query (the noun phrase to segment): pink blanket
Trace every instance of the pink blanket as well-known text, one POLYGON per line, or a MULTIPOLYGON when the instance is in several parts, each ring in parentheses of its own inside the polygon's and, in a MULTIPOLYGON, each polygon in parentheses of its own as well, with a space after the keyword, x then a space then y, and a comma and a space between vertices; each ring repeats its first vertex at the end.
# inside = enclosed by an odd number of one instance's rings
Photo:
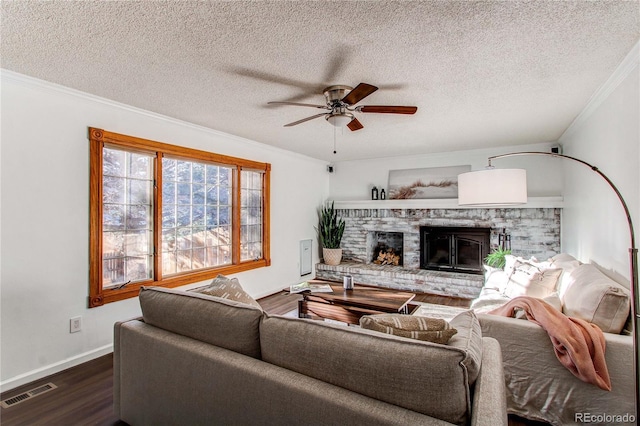
POLYGON ((583 320, 565 316, 547 303, 539 299, 525 296, 519 296, 488 313, 502 316, 513 317, 515 308, 520 308, 524 310, 529 321, 537 324, 547 331, 554 347, 557 358, 570 372, 583 381, 595 385, 604 390, 611 390, 611 383, 605 360, 605 341, 603 333, 600 328, 593 324, 583 320))

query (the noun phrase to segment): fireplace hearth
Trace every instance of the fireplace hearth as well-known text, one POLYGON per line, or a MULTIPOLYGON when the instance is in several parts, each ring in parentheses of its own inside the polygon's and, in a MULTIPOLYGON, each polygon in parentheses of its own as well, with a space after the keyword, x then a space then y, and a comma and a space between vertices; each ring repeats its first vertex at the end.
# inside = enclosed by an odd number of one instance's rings
POLYGON ((421 269, 479 274, 483 273, 483 260, 489 253, 491 228, 449 227, 439 227, 421 226, 420 231, 420 265, 421 269))

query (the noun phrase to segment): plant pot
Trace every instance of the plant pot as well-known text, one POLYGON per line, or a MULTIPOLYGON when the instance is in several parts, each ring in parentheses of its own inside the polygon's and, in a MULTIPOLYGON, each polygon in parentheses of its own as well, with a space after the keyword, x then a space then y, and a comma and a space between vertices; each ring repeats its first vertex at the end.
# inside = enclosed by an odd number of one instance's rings
POLYGON ((333 249, 327 248, 323 248, 323 259, 325 264, 330 265, 339 265, 341 261, 342 255, 342 248, 333 249))

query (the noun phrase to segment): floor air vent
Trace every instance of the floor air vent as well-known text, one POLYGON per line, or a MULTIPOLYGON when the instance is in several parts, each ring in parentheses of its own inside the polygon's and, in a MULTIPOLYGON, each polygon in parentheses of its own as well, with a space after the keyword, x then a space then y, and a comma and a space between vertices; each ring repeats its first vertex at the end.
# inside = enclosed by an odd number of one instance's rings
POLYGON ((50 382, 25 392, 13 397, 0 401, 0 405, 4 408, 8 408, 13 406, 19 403, 27 400, 47 392, 58 387, 50 382))

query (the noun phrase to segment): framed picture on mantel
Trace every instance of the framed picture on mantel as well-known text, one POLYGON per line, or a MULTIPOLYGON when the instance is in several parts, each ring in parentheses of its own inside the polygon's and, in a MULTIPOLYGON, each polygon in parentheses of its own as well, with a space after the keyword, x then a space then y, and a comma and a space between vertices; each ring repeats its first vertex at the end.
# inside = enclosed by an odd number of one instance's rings
POLYGON ((463 165, 461 166, 455 166, 398 170, 390 170, 388 186, 390 199, 442 199, 457 198, 458 194, 458 175, 472 170, 470 165, 463 165))

